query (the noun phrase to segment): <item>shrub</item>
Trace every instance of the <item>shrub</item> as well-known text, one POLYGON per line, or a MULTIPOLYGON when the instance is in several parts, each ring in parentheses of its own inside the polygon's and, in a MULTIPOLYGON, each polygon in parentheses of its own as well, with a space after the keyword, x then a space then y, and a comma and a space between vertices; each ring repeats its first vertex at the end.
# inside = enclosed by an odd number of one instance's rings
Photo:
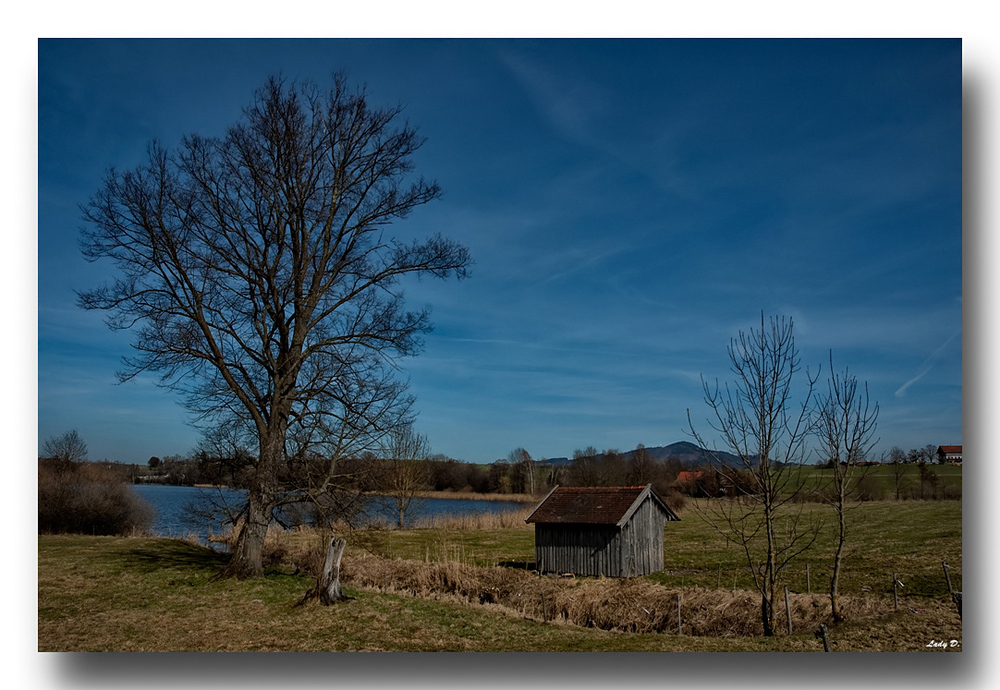
POLYGON ((663 493, 661 495, 667 505, 676 512, 684 509, 687 499, 685 495, 672 487, 669 488, 663 493))
POLYGON ((38 533, 76 533, 106 535, 127 535, 139 532, 148 532, 155 514, 153 507, 142 499, 111 470, 91 463, 41 459, 39 463, 38 494, 38 533))
POLYGON ((861 501, 880 501, 886 499, 886 489, 878 478, 873 476, 863 476, 857 482, 853 488, 853 493, 856 500, 861 501))

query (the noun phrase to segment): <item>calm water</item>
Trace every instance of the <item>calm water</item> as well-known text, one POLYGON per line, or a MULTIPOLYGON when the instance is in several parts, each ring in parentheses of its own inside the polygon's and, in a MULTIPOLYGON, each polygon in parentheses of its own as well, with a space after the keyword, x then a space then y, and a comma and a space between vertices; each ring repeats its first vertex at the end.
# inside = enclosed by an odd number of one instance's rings
MULTIPOLYGON (((220 523, 192 516, 190 506, 206 508, 213 502, 217 504, 226 504, 236 511, 246 495, 242 490, 152 485, 134 485, 135 491, 156 509, 156 518, 152 527, 153 533, 159 536, 185 536, 193 533, 206 543, 209 534, 224 531, 220 523)), ((407 515, 407 524, 416 519, 441 515, 450 515, 484 513, 496 513, 520 510, 526 504, 510 501, 488 501, 442 498, 415 499, 407 515)), ((378 501, 373 501, 370 510, 370 518, 392 520, 377 506, 378 501)))
POLYGON ((232 489, 214 489, 178 486, 150 485, 133 485, 135 492, 154 507, 157 514, 151 529, 154 535, 176 537, 196 534, 205 543, 210 533, 218 534, 224 530, 222 524, 191 515, 190 507, 205 509, 213 503, 219 504, 226 503, 235 511, 239 508, 246 492, 232 489))

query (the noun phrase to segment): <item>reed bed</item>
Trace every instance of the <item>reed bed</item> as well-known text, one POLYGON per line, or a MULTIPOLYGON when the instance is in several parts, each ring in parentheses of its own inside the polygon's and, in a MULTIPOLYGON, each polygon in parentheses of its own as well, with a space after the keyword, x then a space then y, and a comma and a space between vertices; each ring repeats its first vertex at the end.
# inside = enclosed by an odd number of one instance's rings
POLYGON ((482 493, 478 493, 471 491, 420 491, 413 494, 420 498, 437 498, 470 500, 504 502, 518 502, 532 505, 536 505, 544 498, 544 494, 540 495, 524 494, 482 493))
MULTIPOLYGON (((677 603, 680 598, 680 631, 685 635, 738 638, 761 635, 760 598, 755 591, 735 587, 712 587, 716 580, 714 572, 696 586, 673 583, 659 584, 651 578, 615 579, 542 576, 525 569, 529 564, 520 559, 501 566, 501 558, 531 558, 506 542, 498 551, 496 540, 517 527, 531 528, 522 523, 530 509, 503 514, 441 518, 427 525, 428 531, 363 530, 351 531, 348 525, 336 525, 333 533, 347 537, 350 548, 344 555, 341 577, 346 586, 380 592, 395 592, 428 599, 450 599, 488 608, 499 613, 550 622, 619 631, 673 633, 678 631, 677 603), (482 535, 455 533, 464 530, 482 530, 482 535)), ((316 574, 329 532, 306 528, 287 532, 279 529, 269 530, 265 550, 269 565, 287 565, 316 574)), ((840 596, 848 618, 854 625, 864 626, 893 619, 892 593, 871 594, 863 587, 860 592, 840 596)), ((789 593, 793 632, 815 631, 819 623, 829 621, 829 603, 826 594, 789 593)), ((779 596, 777 618, 779 633, 786 631, 784 598, 779 596)), ((932 597, 922 599, 920 606, 949 610, 947 605, 932 597)), ((233 545, 231 534, 212 538, 233 545)), ((516 532, 517 540, 525 541, 524 532, 516 532)))
MULTIPOLYGON (((428 563, 414 560, 391 560, 369 555, 344 557, 343 581, 351 586, 379 592, 403 593, 424 598, 454 598, 530 619, 611 630, 646 633, 680 633, 697 636, 734 637, 758 636, 762 634, 759 594, 749 591, 728 591, 699 588, 668 588, 641 578, 622 579, 542 577, 527 571, 504 567, 481 567, 454 561, 428 563), (678 596, 680 600, 680 629, 678 625, 678 596)), ((828 601, 823 595, 789 594, 793 631, 815 630, 820 622, 827 622, 829 613, 828 601)), ((891 613, 891 604, 873 598, 843 597, 844 610, 853 621, 872 619, 891 613)), ((785 631, 784 606, 780 602, 780 630, 785 631)))
POLYGON ((534 506, 529 506, 519 510, 491 513, 465 513, 419 517, 414 520, 411 529, 441 529, 463 531, 502 529, 532 529, 532 525, 525 523, 525 519, 534 510, 534 506))
MULTIPOLYGON (((498 612, 548 622, 639 633, 678 633, 677 601, 680 596, 680 632, 686 635, 724 637, 761 636, 760 597, 753 591, 689 587, 667 587, 643 578, 582 578, 551 576, 513 567, 473 565, 476 557, 461 545, 442 543, 429 547, 424 561, 386 558, 372 553, 350 552, 343 556, 341 576, 344 585, 376 592, 399 593, 430 599, 451 599, 490 607, 498 612)), ((314 574, 320 571, 325 544, 319 530, 306 528, 290 531, 269 529, 265 542, 265 556, 268 564, 289 566, 314 574)), ((829 618, 829 603, 826 595, 793 593, 789 596, 793 630, 815 629, 829 618)), ((841 597, 847 617, 855 621, 877 618, 892 612, 892 602, 873 597, 841 597)), ((779 629, 784 632, 786 622, 783 601, 779 603, 779 629)), ((215 541, 234 545, 231 533, 211 537, 215 541)))

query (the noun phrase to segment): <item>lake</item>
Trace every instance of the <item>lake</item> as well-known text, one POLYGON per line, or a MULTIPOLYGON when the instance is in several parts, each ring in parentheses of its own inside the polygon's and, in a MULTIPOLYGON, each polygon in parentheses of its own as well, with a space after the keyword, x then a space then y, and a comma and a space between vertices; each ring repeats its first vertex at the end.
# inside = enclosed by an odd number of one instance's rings
MULTIPOLYGON (((182 537, 193 533, 205 544, 210 533, 218 534, 223 531, 223 526, 204 517, 194 517, 188 507, 206 507, 209 503, 224 504, 235 510, 240 506, 246 494, 243 490, 157 485, 133 485, 135 492, 155 508, 156 516, 151 530, 156 536, 182 537)), ((483 513, 498 513, 521 510, 526 504, 512 501, 494 501, 442 498, 419 498, 414 500, 407 517, 408 524, 414 519, 438 516, 483 513)), ((385 513, 378 510, 377 501, 373 500, 371 510, 371 519, 387 519, 385 513)))

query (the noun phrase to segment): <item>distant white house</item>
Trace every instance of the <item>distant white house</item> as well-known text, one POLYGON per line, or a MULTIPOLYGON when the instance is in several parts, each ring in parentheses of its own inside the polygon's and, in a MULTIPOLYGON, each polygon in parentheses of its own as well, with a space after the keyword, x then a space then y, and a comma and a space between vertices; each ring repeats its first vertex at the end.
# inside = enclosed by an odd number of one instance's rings
POLYGON ((946 463, 962 464, 962 445, 950 445, 948 446, 939 446, 937 450, 938 461, 942 463, 948 462, 946 463))

